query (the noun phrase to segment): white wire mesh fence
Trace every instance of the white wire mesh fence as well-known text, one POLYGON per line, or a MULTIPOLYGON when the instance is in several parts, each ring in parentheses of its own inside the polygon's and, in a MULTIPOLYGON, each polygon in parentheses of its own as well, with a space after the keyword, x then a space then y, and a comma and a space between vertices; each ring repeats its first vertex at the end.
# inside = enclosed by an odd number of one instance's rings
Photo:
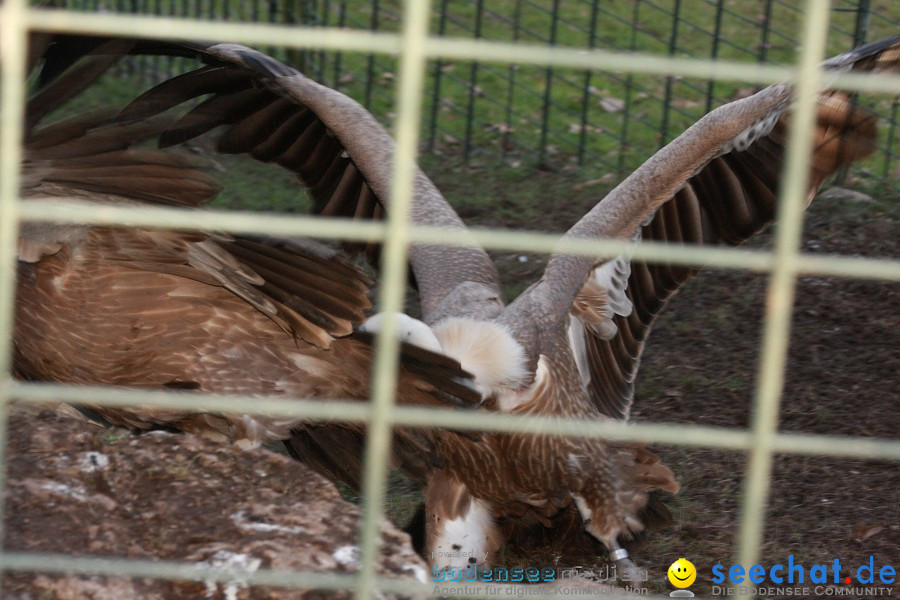
MULTIPOLYGON (((141 404, 362 421, 368 424, 360 571, 352 576, 264 571, 239 576, 250 583, 328 589, 355 589, 358 598, 371 598, 378 590, 431 593, 432 586, 418 587, 376 577, 377 523, 383 509, 391 427, 396 425, 527 432, 733 449, 747 452, 750 459, 745 480, 737 563, 754 564, 760 552, 768 486, 774 453, 792 453, 900 460, 900 442, 895 440, 778 433, 777 424, 795 283, 799 274, 838 275, 900 281, 900 263, 893 260, 804 256, 799 250, 804 182, 809 160, 808 139, 813 118, 815 94, 823 77, 817 65, 824 54, 830 3, 812 0, 805 5, 802 47, 797 66, 787 67, 630 54, 430 36, 428 1, 407 0, 399 33, 197 21, 110 14, 96 15, 34 9, 23 0, 5 0, 0 17, 0 57, 2 61, 2 131, 0 135, 0 329, 6 336, 0 350, 3 384, 0 395, 5 414, 9 402, 88 401, 97 405, 141 404), (349 402, 265 400, 237 397, 191 397, 173 393, 14 382, 10 367, 12 319, 15 294, 16 231, 23 220, 183 227, 185 213, 175 209, 81 207, 68 200, 38 205, 21 203, 19 193, 26 37, 31 30, 84 32, 173 39, 211 39, 299 48, 371 52, 398 57, 396 127, 397 151, 389 219, 383 224, 363 224, 296 216, 252 215, 211 212, 202 227, 233 232, 376 240, 384 242, 380 311, 399 311, 405 287, 407 246, 413 241, 460 243, 438 230, 408 226, 412 166, 419 140, 418 128, 426 63, 429 58, 477 59, 486 62, 587 68, 769 83, 791 79, 796 85, 796 114, 792 128, 775 247, 772 252, 726 249, 671 248, 647 243, 629 251, 636 259, 769 271, 768 304, 752 427, 748 430, 662 424, 595 423, 492 414, 424 411, 392 405, 398 354, 394 323, 389 321, 378 339, 372 400, 367 406, 349 402)), ((235 573, 167 562, 84 558, 0 552, 0 569, 51 572, 75 572, 182 579, 229 580, 235 573)), ((553 235, 483 231, 474 235, 486 247, 530 251, 560 250, 595 255, 624 252, 627 244, 615 241, 573 242, 561 247, 553 235)), ((900 78, 843 75, 830 85, 873 92, 900 93, 900 78)), ((0 448, 5 448, 6 418, 0 420, 0 448)))

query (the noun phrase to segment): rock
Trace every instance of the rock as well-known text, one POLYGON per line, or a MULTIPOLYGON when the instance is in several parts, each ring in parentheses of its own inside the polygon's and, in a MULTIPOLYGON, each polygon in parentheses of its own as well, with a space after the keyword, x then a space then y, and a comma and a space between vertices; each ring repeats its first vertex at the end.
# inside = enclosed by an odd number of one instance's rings
POLYGON ((826 201, 835 201, 855 203, 864 203, 873 202, 873 197, 861 192, 839 187, 832 187, 817 195, 817 202, 826 201))
MULTIPOLYGON (((188 435, 157 432, 135 436, 121 429, 108 429, 49 410, 37 413, 13 407, 9 427, 5 550, 14 551, 184 561, 196 564, 252 570, 273 568, 349 574, 358 568, 358 507, 342 499, 332 483, 290 458, 261 449, 245 451, 188 435)), ((353 594, 281 588, 249 587, 241 580, 221 583, 15 572, 5 574, 2 591, 5 599, 107 600, 156 600, 208 598, 229 600, 346 597, 353 594)), ((385 521, 378 571, 381 576, 424 582, 430 580, 428 567, 412 549, 408 536, 385 521)))

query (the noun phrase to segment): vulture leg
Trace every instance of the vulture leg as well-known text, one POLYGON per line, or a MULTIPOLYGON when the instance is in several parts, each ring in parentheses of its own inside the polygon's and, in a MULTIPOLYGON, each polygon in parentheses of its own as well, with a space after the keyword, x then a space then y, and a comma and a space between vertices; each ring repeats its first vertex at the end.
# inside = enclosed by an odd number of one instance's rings
POLYGON ((583 518, 585 530, 605 545, 609 551, 609 560, 616 565, 616 577, 628 581, 634 581, 639 571, 635 564, 629 557, 628 551, 620 546, 617 539, 620 534, 625 533, 615 519, 610 517, 614 512, 609 504, 604 503, 605 498, 592 497, 590 488, 581 490, 584 495, 576 494, 572 495, 576 505, 583 518))
POLYGON ((628 581, 635 581, 633 574, 637 573, 638 569, 634 563, 629 557, 628 551, 620 546, 617 541, 614 540, 607 545, 609 550, 609 558, 616 566, 618 578, 628 581), (624 575, 626 577, 618 577, 624 575))

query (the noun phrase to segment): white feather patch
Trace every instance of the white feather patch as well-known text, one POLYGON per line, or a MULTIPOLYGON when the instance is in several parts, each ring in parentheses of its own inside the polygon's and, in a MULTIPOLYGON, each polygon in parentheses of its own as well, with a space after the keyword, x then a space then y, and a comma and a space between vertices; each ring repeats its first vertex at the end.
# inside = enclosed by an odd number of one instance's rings
MULTIPOLYGON (((630 252, 608 261, 593 269, 583 289, 590 289, 592 285, 595 292, 597 287, 605 292, 605 305, 593 307, 593 319, 602 314, 602 320, 598 319, 591 322, 583 322, 579 317, 586 318, 580 312, 578 317, 571 313, 567 332, 569 342, 583 385, 588 386, 591 380, 589 360, 585 344, 586 329, 590 329, 593 335, 606 340, 614 338, 619 331, 613 320, 615 315, 626 317, 632 313, 633 305, 626 292, 631 271, 630 252)), ((642 238, 640 228, 632 238, 636 242, 642 238)), ((586 296, 582 301, 590 302, 591 296, 586 296)))
POLYGON ((520 388, 528 379, 525 351, 505 328, 495 323, 462 318, 449 318, 434 326, 434 333, 439 341, 444 353, 460 362, 461 366, 475 377, 476 387, 485 399, 494 394, 502 395, 520 388))
POLYGON ((346 545, 338 548, 334 551, 332 556, 339 564, 356 568, 359 566, 360 552, 360 547, 353 545, 346 545))
POLYGON ((572 493, 571 495, 574 500, 578 510, 586 526, 588 524, 592 521, 592 511, 583 497, 577 494, 572 493))
MULTIPOLYGON (((754 143, 759 139, 770 134, 778 120, 782 115, 787 105, 786 102, 740 133, 732 140, 724 145, 718 155, 720 156, 735 151, 740 152, 745 151, 754 143)), ((785 86, 773 86, 768 93, 773 94, 783 90, 785 86)))
POLYGON ((585 342, 585 326, 579 319, 574 316, 570 315, 569 319, 570 323, 567 331, 570 347, 573 353, 582 382, 585 387, 589 385, 591 378, 589 368, 589 364, 585 342))
MULTIPOLYGON (((431 328, 422 321, 397 312, 397 333, 400 340, 434 352, 442 353, 441 345, 431 328)), ((371 333, 376 333, 382 329, 385 317, 385 313, 378 313, 368 318, 360 327, 360 330, 371 333)))
POLYGON ((240 591, 248 587, 246 580, 242 572, 250 574, 256 571, 262 563, 261 559, 245 554, 235 553, 225 550, 220 550, 207 560, 195 563, 199 566, 232 571, 237 571, 232 579, 225 581, 219 581, 211 579, 205 580, 206 593, 204 598, 222 598, 226 600, 237 600, 240 591))
POLYGON ((464 568, 470 564, 469 559, 474 558, 479 564, 483 563, 490 552, 489 541, 490 532, 494 526, 492 514, 486 502, 473 498, 465 515, 456 519, 443 521, 443 529, 438 533, 432 549, 433 556, 428 557, 441 567, 464 568))
POLYGON ((525 389, 520 391, 512 391, 497 395, 498 405, 501 411, 506 412, 510 412, 514 409, 523 404, 531 401, 539 391, 544 389, 550 376, 545 355, 540 355, 531 385, 525 389))
MULTIPOLYGON (((593 270, 592 277, 597 284, 607 291, 609 306, 616 315, 629 316, 633 310, 633 306, 626 294, 628 279, 631 273, 631 263, 630 256, 621 256, 607 262, 593 270)), ((640 239, 640 232, 636 237, 640 239)))

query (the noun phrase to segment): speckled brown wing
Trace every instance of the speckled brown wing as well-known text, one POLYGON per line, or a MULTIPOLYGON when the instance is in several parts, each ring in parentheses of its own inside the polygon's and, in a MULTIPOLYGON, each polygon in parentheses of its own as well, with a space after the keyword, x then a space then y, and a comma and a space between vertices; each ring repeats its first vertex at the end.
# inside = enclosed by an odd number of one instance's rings
MULTIPOLYGON (((27 223, 22 230, 19 245, 19 258, 33 263, 69 244, 71 249, 89 247, 96 252, 97 265, 112 263, 156 273, 173 275, 224 288, 248 303, 292 335, 324 349, 330 346, 333 337, 348 335, 370 306, 367 296, 371 281, 359 268, 330 249, 314 243, 264 241, 226 235, 149 230, 104 229, 27 223)), ((219 189, 217 182, 198 168, 196 159, 168 152, 131 148, 131 144, 160 132, 159 124, 97 125, 97 116, 85 116, 31 132, 26 140, 23 196, 29 200, 72 197, 100 204, 134 204, 147 201, 168 205, 200 205, 215 196, 219 189)))
MULTIPOLYGON (((30 39, 29 66, 39 67, 34 91, 27 105, 23 194, 28 199, 72 196, 95 203, 133 204, 143 202, 196 207, 215 197, 220 188, 218 182, 201 168, 206 164, 189 154, 137 147, 141 142, 177 136, 184 119, 173 125, 174 117, 155 117, 137 120, 118 119, 114 110, 97 111, 44 125, 44 120, 86 89, 128 52, 193 53, 191 47, 160 42, 68 35, 34 34, 30 39)), ((312 241, 268 239, 210 234, 140 230, 99 229, 26 223, 20 244, 20 258, 31 263, 58 252, 64 245, 83 248, 89 235, 98 252, 98 265, 109 261, 154 273, 174 275, 227 289, 297 338, 326 349, 334 337, 348 336, 370 306, 366 295, 372 282, 365 273, 341 255, 312 241)), ((177 77, 159 88, 190 98, 198 90, 177 77)), ((231 65, 232 80, 258 85, 259 74, 239 65, 231 65)))
POLYGON ((246 239, 189 232, 93 227, 58 230, 58 250, 35 261, 20 261, 19 302, 20 348, 31 360, 30 376, 36 378, 78 382, 189 388, 228 393, 262 393, 276 382, 265 383, 274 376, 265 372, 267 354, 263 341, 285 353, 285 369, 293 368, 290 353, 301 346, 312 352, 330 349, 337 338, 348 335, 369 306, 367 278, 342 257, 323 247, 317 254, 311 244, 303 253, 246 239), (229 360, 228 340, 242 347, 229 360), (256 382, 244 382, 240 378, 250 376, 258 359, 256 382), (251 348, 259 348, 263 358, 250 357, 251 348), (60 359, 48 362, 45 358, 53 351, 60 359))
MULTIPOLYGON (((457 408, 478 407, 481 403, 481 396, 471 384, 470 375, 462 371, 458 361, 401 341, 400 379, 398 404, 431 404, 457 408), (422 394, 428 400, 412 399, 416 394, 422 394)), ((311 464, 333 479, 342 481, 355 490, 361 490, 364 452, 366 442, 364 429, 308 420, 296 425, 285 445, 292 456, 311 464)), ((395 428, 395 436, 392 444, 393 466, 402 470, 415 480, 424 483, 432 473, 444 464, 440 448, 449 443, 471 445, 480 441, 480 434, 442 429, 415 429, 395 428)), ((366 332, 356 331, 348 338, 370 351, 374 350, 374 335, 366 332)))
MULTIPOLYGON (((627 418, 632 404, 635 381, 643 348, 653 322, 666 303, 698 269, 663 263, 647 263, 620 258, 618 264, 608 263, 600 265, 576 299, 573 311, 584 325, 574 333, 583 336, 582 365, 588 368, 590 397, 601 412, 615 418, 627 418), (596 284, 598 280, 602 283, 599 295, 596 284)), ((734 147, 711 160, 692 177, 640 229, 638 238, 671 244, 739 245, 773 221, 783 165, 784 150, 790 114, 785 112, 778 120, 770 133, 756 139, 746 148, 734 147)), ((813 143, 813 151, 807 202, 811 200, 825 179, 846 165, 874 152, 877 118, 860 106, 846 92, 830 91, 821 95, 813 143)), ((825 63, 836 68, 850 68, 875 72, 896 71, 900 65, 900 38, 893 38, 865 46, 825 63)))
MULTIPOLYGON (((216 257, 223 250, 209 251, 212 239, 202 234, 91 227, 80 239, 71 238, 55 253, 33 263, 21 262, 16 308, 15 355, 16 370, 25 378, 79 384, 101 384, 268 397, 332 399, 368 401, 373 350, 370 345, 351 336, 332 336, 321 324, 317 328, 328 340, 328 348, 308 342, 290 332, 282 311, 264 308, 276 302, 249 265, 257 265, 258 257, 242 255, 242 265, 226 268, 231 259, 216 257), (199 246, 201 260, 192 258, 199 246)), ((164 427, 193 432, 218 439, 253 443, 302 437, 308 429, 320 434, 305 447, 304 460, 323 471, 356 483, 355 466, 360 458, 350 453, 365 433, 358 424, 317 424, 289 418, 193 412, 186 399, 186 410, 97 407, 97 412, 111 422, 137 429, 164 427), (337 473, 329 466, 336 461, 347 473, 337 473)), ((450 393, 440 385, 447 368, 442 358, 434 375, 401 367, 397 403, 425 406, 445 405, 450 393)), ((434 459, 432 438, 416 430, 397 430, 395 452, 398 464, 416 473, 428 469, 434 459)), ((355 299, 354 311, 368 304, 364 293, 344 297, 347 265, 307 254, 293 264, 314 261, 318 277, 339 282, 341 311, 355 299)), ((339 321, 328 309, 330 300, 310 305, 321 315, 339 321)), ((480 399, 474 390, 467 390, 467 401, 480 399)), ((329 286, 320 284, 318 291, 324 295, 329 286)), ((467 402, 455 396, 456 405, 467 402)))
MULTIPOLYGON (((371 344, 352 335, 354 326, 364 319, 371 280, 360 268, 338 252, 314 242, 184 231, 25 223, 20 236, 15 331, 15 370, 25 379, 82 384, 99 384, 272 397, 368 400, 372 352, 371 344)), ((195 206, 211 199, 219 184, 200 169, 197 160, 181 153, 133 147, 140 141, 157 137, 172 124, 164 119, 122 123, 108 121, 109 113, 95 113, 44 126, 41 120, 70 97, 65 81, 84 88, 113 63, 100 55, 81 62, 65 59, 39 87, 33 121, 27 130, 23 196, 29 202, 49 198, 74 198, 99 205, 155 203, 195 206)), ((231 440, 260 441, 291 438, 292 430, 304 426, 298 420, 191 412, 187 410, 100 407, 96 411, 111 422, 139 429, 168 427, 231 440)), ((397 402, 416 405, 475 404, 481 397, 462 382, 469 376, 445 357, 406 349, 402 355, 397 402)), ((432 439, 417 432, 397 431, 398 460, 412 468, 427 469, 432 439)), ((338 456, 362 434, 359 425, 332 426, 329 448, 323 448, 320 456, 338 456)))

